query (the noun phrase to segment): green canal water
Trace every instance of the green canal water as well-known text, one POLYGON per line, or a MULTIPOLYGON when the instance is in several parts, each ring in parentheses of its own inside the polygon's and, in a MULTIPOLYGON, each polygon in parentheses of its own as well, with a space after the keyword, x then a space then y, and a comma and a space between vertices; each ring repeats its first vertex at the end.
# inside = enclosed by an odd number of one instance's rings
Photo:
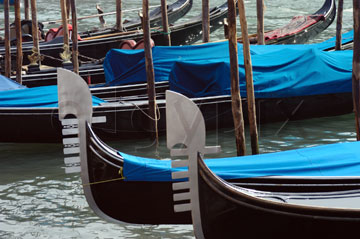
MULTIPOLYGON (((193 238, 192 227, 188 225, 159 225, 155 226, 127 224, 114 224, 108 223, 97 217, 89 208, 83 195, 80 178, 78 174, 68 175, 64 173, 62 145, 58 144, 26 144, 0 143, 0 238, 193 238)), ((354 118, 352 114, 340 116, 299 121, 283 122, 272 124, 259 124, 260 152, 265 153, 332 143, 351 141, 355 140, 354 118)), ((323 4, 322 0, 307 1, 303 0, 292 1, 284 0, 266 0, 265 29, 270 30, 285 25, 293 16, 307 14, 314 12, 323 4)), ((127 153, 147 157, 166 158, 170 155, 166 147, 165 138, 161 138, 160 147, 156 152, 150 146, 152 142, 148 140, 124 141, 112 142, 111 146, 127 153)), ((208 132, 207 139, 207 145, 221 145, 223 150, 219 156, 235 156, 234 134, 231 128, 208 132)), ((39 21, 55 20, 60 18, 59 1, 51 0, 38 0, 39 21)), ((91 15, 96 13, 95 4, 100 3, 105 12, 115 11, 115 1, 77 0, 79 16, 91 15)), ((250 33, 254 33, 256 29, 255 0, 245 2, 250 33)), ((352 1, 344 1, 344 31, 352 29, 352 1)), ((318 42, 329 38, 335 35, 335 24, 334 24, 311 42, 318 42)), ((80 31, 99 25, 98 19, 88 19, 80 22, 80 31)), ((194 0, 194 7, 182 21, 199 14, 201 7, 201 0, 194 0)), ((141 1, 122 1, 125 9, 135 9, 141 7, 141 1)), ((212 40, 222 39, 224 30, 220 29, 211 36, 212 40)), ((209 5, 214 6, 221 4, 226 0, 211 0, 209 5)), ((105 17, 108 24, 114 23, 115 17, 105 17)), ((137 10, 125 13, 125 16, 136 16, 137 10)), ((0 25, 3 25, 3 10, 0 9, 0 25)), ((160 1, 151 0, 151 5, 159 5, 160 1)))

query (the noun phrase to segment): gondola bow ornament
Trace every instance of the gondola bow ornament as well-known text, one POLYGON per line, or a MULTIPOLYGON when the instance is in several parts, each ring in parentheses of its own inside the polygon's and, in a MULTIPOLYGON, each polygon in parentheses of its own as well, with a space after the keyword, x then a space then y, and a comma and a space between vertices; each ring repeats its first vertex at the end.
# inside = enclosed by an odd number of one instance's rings
MULTIPOLYGON (((189 163, 193 163, 190 168, 196 172, 197 168, 196 160, 190 160, 193 158, 197 158, 199 153, 204 154, 220 153, 220 146, 206 147, 205 144, 206 135, 205 126, 205 122, 201 112, 196 105, 196 104, 182 95, 171 91, 166 91, 166 109, 167 131, 167 146, 171 151, 171 156, 188 156, 188 159, 172 160, 172 168, 180 168, 189 167, 189 163), (178 145, 184 146, 180 149, 174 148, 178 145)), ((190 191, 190 184, 197 184, 197 178, 192 178, 192 180, 173 183, 173 191, 181 191, 174 194, 174 202, 182 202, 175 205, 174 208, 175 212, 179 212, 192 211, 192 218, 195 231, 197 238, 202 238, 201 225, 201 221, 196 221, 199 216, 194 214, 200 213, 198 196, 197 192, 190 191), (190 200, 190 203, 182 203, 184 202, 190 200)), ((188 178, 192 171, 178 171, 172 173, 172 178, 173 180, 188 178)))

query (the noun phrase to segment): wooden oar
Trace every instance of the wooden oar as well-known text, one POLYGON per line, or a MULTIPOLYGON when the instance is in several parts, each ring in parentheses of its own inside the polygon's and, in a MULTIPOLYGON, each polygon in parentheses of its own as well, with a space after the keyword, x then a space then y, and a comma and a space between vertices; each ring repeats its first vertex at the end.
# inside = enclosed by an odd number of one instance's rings
POLYGON ((83 38, 83 40, 92 40, 104 38, 109 37, 119 36, 124 35, 128 35, 142 31, 143 30, 134 30, 126 32, 125 32, 109 33, 111 34, 100 35, 91 37, 83 38))
MULTIPOLYGON (((104 28, 106 24, 106 22, 103 16, 100 16, 99 19, 100 23, 102 28, 104 28)), ((96 4, 96 8, 98 12, 98 14, 100 14, 104 13, 99 4, 96 4)))

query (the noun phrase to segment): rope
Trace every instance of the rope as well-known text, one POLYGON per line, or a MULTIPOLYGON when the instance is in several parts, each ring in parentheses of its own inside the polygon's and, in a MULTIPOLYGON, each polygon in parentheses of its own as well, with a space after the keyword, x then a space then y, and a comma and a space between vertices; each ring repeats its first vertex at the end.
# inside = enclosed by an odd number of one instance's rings
POLYGON ((86 184, 81 184, 84 186, 88 186, 100 184, 105 183, 117 181, 123 180, 126 178, 123 175, 123 167, 119 167, 121 168, 119 169, 118 173, 120 176, 120 178, 118 178, 106 180, 95 182, 90 183, 86 184))
POLYGON ((161 116, 160 113, 160 111, 158 105, 156 105, 156 112, 158 117, 157 118, 157 119, 152 118, 150 115, 149 115, 137 105, 135 103, 129 102, 139 110, 146 116, 150 119, 154 121, 159 121, 161 116))
POLYGON ((112 182, 117 181, 123 180, 125 178, 116 178, 114 179, 106 180, 102 181, 94 182, 86 184, 81 184, 84 186, 89 186, 99 184, 112 182))
MULTIPOLYGON (((84 58, 90 61, 82 61, 80 60, 81 63, 90 63, 103 62, 105 58, 105 57, 98 59, 93 58, 79 54, 78 56, 82 58, 84 58)), ((59 62, 63 62, 63 60, 55 57, 43 54, 40 55, 43 57, 45 57, 59 62)))
POLYGON ((62 62, 64 61, 58 58, 43 54, 41 54, 41 56, 54 60, 61 62, 62 62))
POLYGON ((84 58, 90 61, 91 62, 102 62, 105 58, 105 57, 98 59, 93 58, 83 55, 79 54, 78 56, 82 58, 84 58))

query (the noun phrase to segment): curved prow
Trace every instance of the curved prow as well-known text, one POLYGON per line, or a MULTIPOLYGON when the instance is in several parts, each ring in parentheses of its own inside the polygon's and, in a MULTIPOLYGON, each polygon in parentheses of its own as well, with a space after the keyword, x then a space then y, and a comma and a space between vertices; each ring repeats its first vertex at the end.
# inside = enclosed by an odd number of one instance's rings
POLYGON ((166 93, 166 108, 167 146, 173 156, 188 155, 190 151, 199 152, 206 154, 217 153, 220 148, 208 147, 210 148, 205 147, 206 132, 205 129, 205 121, 200 110, 193 101, 181 94, 168 90, 166 93), (173 149, 177 145, 184 145, 186 149, 173 149))
POLYGON ((194 144, 191 143, 196 143, 196 148, 204 148, 205 144, 205 124, 204 119, 201 113, 195 103, 190 100, 186 97, 178 93, 171 91, 166 91, 166 110, 167 132, 167 146, 171 151, 174 146, 181 144, 187 147, 186 148, 190 147, 194 144))
POLYGON ((319 15, 323 14, 323 15, 333 11, 329 11, 329 9, 334 9, 336 12, 336 9, 335 0, 326 0, 321 8, 312 15, 319 15))
POLYGON ((92 98, 88 87, 83 79, 78 75, 66 69, 59 68, 57 69, 58 79, 58 94, 59 118, 63 126, 62 134, 63 134, 64 153, 65 157, 64 160, 66 167, 65 169, 66 173, 72 173, 81 172, 81 167, 84 171, 84 164, 80 167, 81 161, 86 162, 87 155, 86 150, 86 122, 91 123, 92 111, 92 98))
POLYGON ((79 120, 85 120, 91 123, 92 111, 92 99, 90 91, 87 85, 83 79, 78 75, 68 70, 61 68, 57 68, 58 80, 58 92, 59 102, 58 100, 59 108, 59 117, 62 121, 67 115, 74 115, 79 120))
POLYGON ((87 177, 85 173, 87 170, 87 156, 86 125, 88 122, 91 126, 91 121, 100 122, 104 122, 106 121, 105 117, 98 117, 94 120, 92 117, 93 110, 92 101, 92 96, 88 87, 84 80, 78 75, 68 70, 57 68, 58 78, 58 94, 59 116, 63 126, 62 134, 63 134, 64 153, 66 156, 64 160, 66 167, 65 169, 66 173, 74 173, 83 171, 82 180, 84 181, 88 181, 87 177))
POLYGON ((188 156, 187 159, 172 161, 172 168, 179 168, 179 171, 173 172, 172 175, 172 179, 177 180, 184 180, 181 182, 172 183, 174 192, 173 198, 175 202, 174 209, 175 212, 180 212, 191 211, 194 229, 197 238, 203 238, 201 227, 199 202, 198 197, 198 192, 190 190, 191 185, 196 185, 198 182, 197 178, 193 177, 190 180, 189 176, 197 172, 197 167, 196 160, 199 154, 204 154, 217 153, 221 150, 219 146, 211 147, 205 147, 206 132, 205 131, 205 121, 201 112, 194 102, 181 94, 170 91, 166 91, 166 114, 167 136, 167 146, 171 151, 171 156, 188 156), (179 145, 185 145, 185 148, 178 149, 173 147, 179 145), (188 172, 188 168, 192 169, 188 172))

